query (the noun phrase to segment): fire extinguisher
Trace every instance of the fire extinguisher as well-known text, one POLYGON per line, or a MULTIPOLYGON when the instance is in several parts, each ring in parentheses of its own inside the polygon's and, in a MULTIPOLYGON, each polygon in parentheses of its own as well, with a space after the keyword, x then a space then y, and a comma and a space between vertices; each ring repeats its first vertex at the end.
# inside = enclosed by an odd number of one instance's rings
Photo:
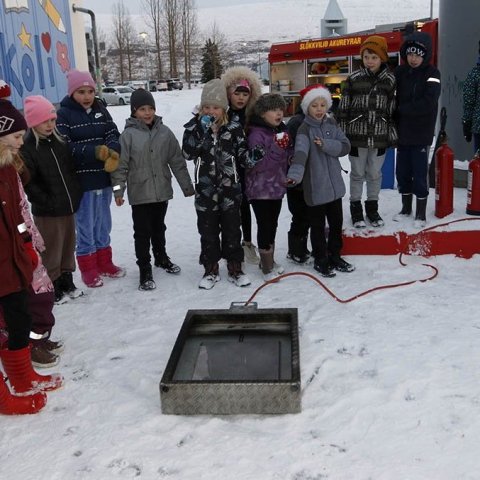
POLYGON ((445 107, 442 107, 440 115, 440 119, 439 146, 435 153, 435 216, 439 218, 445 217, 453 212, 453 201, 454 153, 447 143, 447 136, 445 129, 447 116, 445 107))
POLYGON ((480 215, 480 148, 469 163, 468 173, 467 194, 467 202, 466 213, 472 215, 480 215))

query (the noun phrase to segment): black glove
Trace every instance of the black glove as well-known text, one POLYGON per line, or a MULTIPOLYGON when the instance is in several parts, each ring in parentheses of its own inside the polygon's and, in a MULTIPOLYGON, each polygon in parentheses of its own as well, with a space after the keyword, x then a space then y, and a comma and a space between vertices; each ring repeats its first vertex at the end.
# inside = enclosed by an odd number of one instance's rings
POLYGON ((463 121, 463 134, 466 141, 466 142, 470 143, 472 139, 472 125, 471 121, 463 121))

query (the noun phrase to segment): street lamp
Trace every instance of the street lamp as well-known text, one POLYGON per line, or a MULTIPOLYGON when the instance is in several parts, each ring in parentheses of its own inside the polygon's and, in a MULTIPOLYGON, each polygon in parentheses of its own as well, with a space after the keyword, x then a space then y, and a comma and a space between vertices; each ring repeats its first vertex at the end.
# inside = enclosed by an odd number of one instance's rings
POLYGON ((143 40, 144 46, 144 60, 145 64, 144 71, 145 78, 147 81, 147 91, 149 86, 148 82, 148 78, 147 61, 147 53, 146 40, 148 36, 148 34, 144 31, 142 32, 140 32, 139 35, 143 40))

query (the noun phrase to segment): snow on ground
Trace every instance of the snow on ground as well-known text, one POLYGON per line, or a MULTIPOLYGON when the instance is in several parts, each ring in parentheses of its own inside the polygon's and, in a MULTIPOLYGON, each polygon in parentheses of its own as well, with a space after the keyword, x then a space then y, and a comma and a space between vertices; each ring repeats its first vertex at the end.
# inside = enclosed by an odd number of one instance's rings
MULTIPOLYGON (((302 386, 302 413, 289 415, 197 416, 170 416, 161 413, 158 385, 187 309, 228 309, 232 301, 246 301, 262 281, 257 266, 246 265, 253 284, 241 290, 223 279, 210 292, 197 289, 203 270, 198 264, 199 244, 193 198, 184 198, 175 184, 175 197, 170 203, 166 221, 169 254, 183 269, 177 277, 155 269, 156 292, 138 292, 138 274, 134 256, 130 206, 112 207, 114 225, 111 239, 116 262, 128 269, 125 279, 107 279, 103 288, 87 289, 87 296, 54 309, 57 321, 53 337, 62 337, 67 345, 58 369, 66 378, 65 388, 49 394, 47 407, 38 416, 1 417, 0 442, 1 478, 31 480, 99 479, 246 480, 454 480, 478 479, 478 439, 480 432, 480 404, 478 359, 480 328, 477 303, 480 256, 467 260, 448 255, 435 258, 408 257, 404 268, 395 256, 350 256, 357 271, 322 281, 341 298, 350 297, 376 286, 424 278, 432 273, 423 263, 433 264, 440 272, 434 280, 395 289, 378 291, 344 305, 336 301, 310 279, 294 276, 263 289, 255 298, 259 308, 298 308, 302 386)), ((180 139, 193 105, 200 99, 200 89, 155 93, 157 111, 180 139)), ((387 223, 383 231, 393 231, 392 217, 401 204, 397 191, 386 190, 381 193, 380 209, 387 223)), ((285 260, 289 213, 284 202, 278 235, 278 258, 288 270, 314 271, 309 267, 298 269, 285 260)), ((441 221, 465 217, 466 190, 455 189, 455 213, 441 221)), ((128 107, 108 107, 122 131, 128 107)), ((429 201, 428 216, 433 223, 433 201, 429 201)), ((83 285, 76 272, 77 286, 83 285)))

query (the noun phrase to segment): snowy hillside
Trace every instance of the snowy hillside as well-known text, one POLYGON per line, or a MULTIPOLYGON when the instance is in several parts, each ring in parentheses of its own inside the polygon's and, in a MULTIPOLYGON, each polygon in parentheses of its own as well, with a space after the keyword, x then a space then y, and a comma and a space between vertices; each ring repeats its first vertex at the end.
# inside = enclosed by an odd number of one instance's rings
MULTIPOLYGON (((324 15, 328 4, 328 0, 279 0, 275 1, 253 4, 246 1, 245 4, 204 8, 197 8, 199 30, 205 34, 210 33, 213 23, 224 34, 230 43, 257 40, 266 40, 273 42, 320 36, 320 22, 324 15)), ((430 16, 430 0, 405 0, 394 3, 384 0, 374 3, 369 0, 337 0, 344 16, 348 19, 349 32, 353 32, 372 28, 376 25, 408 21, 430 16)), ((96 20, 106 33, 111 29, 111 16, 104 14, 98 14, 96 20)), ((145 29, 145 23, 142 15, 133 15, 135 24, 139 30, 145 29)), ((438 0, 434 0, 433 17, 438 15, 438 0)), ((128 2, 124 5, 128 8, 128 2)))

